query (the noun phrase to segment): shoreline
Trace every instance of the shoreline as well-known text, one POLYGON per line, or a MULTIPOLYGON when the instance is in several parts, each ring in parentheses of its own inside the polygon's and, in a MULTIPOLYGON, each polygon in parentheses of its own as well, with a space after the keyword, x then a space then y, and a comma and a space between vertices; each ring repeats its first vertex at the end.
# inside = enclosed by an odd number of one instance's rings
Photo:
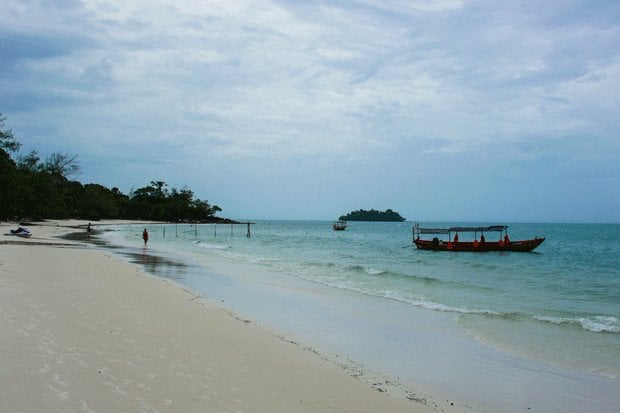
MULTIPOLYGON (((314 283, 303 285, 282 274, 271 273, 249 262, 234 263, 219 259, 214 255, 187 253, 183 250, 165 248, 153 238, 154 243, 143 249, 139 235, 143 225, 161 225, 157 223, 126 221, 108 223, 112 225, 129 225, 131 235, 126 242, 109 241, 92 239, 88 242, 76 241, 73 245, 102 254, 131 268, 136 272, 189 294, 189 300, 219 312, 234 322, 253 327, 272 338, 296 347, 298 351, 310 354, 365 386, 365 390, 410 403, 393 411, 434 411, 457 412, 493 411, 518 412, 522 411, 601 412, 613 411, 618 400, 618 381, 605 379, 597 375, 554 366, 542 361, 508 353, 483 343, 456 326, 449 313, 428 311, 379 299, 369 302, 360 294, 338 292, 314 283), (380 317, 389 306, 390 323, 377 328, 358 317, 356 308, 380 317), (400 328, 398 336, 392 335, 391 327, 400 328), (405 324, 391 324, 396 320, 402 320, 405 324), (341 340, 345 346, 332 346, 341 340), (398 314, 391 312, 397 307, 401 307, 398 314), (406 349, 408 353, 399 353, 399 349, 406 349)), ((46 242, 46 238, 38 235, 49 230, 52 242, 60 244, 68 240, 54 238, 64 231, 54 230, 54 222, 45 224, 41 232, 34 227, 34 236, 24 242, 46 242)), ((340 409, 319 404, 320 408, 298 405, 294 411, 334 411, 349 410, 350 403, 340 409)), ((64 220, 60 225, 85 231, 86 226, 71 226, 64 220)), ((384 411, 388 406, 383 404, 377 409, 350 411, 384 411)), ((103 228, 108 222, 98 222, 94 229, 103 228)), ((252 411, 275 410, 271 407, 252 411)), ((74 232, 74 239, 84 238, 74 232)))
MULTIPOLYGON (((31 227, 34 234, 30 239, 4 239, 0 248, 1 339, 0 344, 4 359, 0 382, 4 395, 0 400, 0 410, 5 411, 127 411, 229 411, 436 411, 422 401, 396 397, 371 387, 309 349, 262 329, 253 323, 199 299, 179 284, 150 275, 100 248, 90 247, 82 241, 69 241, 58 237, 81 228, 88 221, 50 221, 31 227)), ((3 234, 16 225, 4 223, 0 227, 3 234)))
MULTIPOLYGON (((173 260, 189 260, 190 266, 171 277, 173 272, 161 265, 155 272, 159 276, 171 278, 218 306, 224 306, 277 335, 311 347, 332 362, 339 363, 354 372, 358 366, 363 366, 361 378, 371 386, 385 378, 401 389, 415 389, 414 394, 423 393, 441 411, 492 411, 519 412, 524 410, 570 412, 590 411, 607 412, 620 401, 617 395, 618 382, 591 372, 564 367, 522 354, 503 350, 476 338, 454 320, 454 313, 416 308, 390 300, 326 286, 298 277, 291 277, 280 267, 274 271, 251 260, 228 258, 219 254, 220 248, 209 243, 209 233, 204 245, 195 249, 176 248, 176 242, 160 242, 154 236, 153 251, 173 260), (380 378, 376 381, 365 381, 373 373, 380 378)), ((119 231, 126 233, 112 243, 135 249, 139 241, 140 227, 130 226, 119 231)))

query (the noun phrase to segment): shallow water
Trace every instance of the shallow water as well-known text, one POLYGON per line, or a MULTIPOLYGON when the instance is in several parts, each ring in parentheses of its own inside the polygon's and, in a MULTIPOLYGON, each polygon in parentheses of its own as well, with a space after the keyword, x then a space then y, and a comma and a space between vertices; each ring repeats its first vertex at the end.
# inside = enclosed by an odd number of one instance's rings
MULTIPOLYGON (((437 382, 430 387, 444 386, 445 370, 423 365, 425 354, 411 354, 417 351, 432 351, 464 369, 479 358, 485 359, 483 348, 497 356, 518 357, 588 375, 594 374, 617 390, 620 373, 620 225, 534 224, 513 224, 508 228, 512 240, 539 237, 548 238, 534 253, 491 252, 482 254, 421 251, 411 247, 411 223, 351 223, 345 232, 332 231, 330 222, 264 221, 252 226, 252 238, 246 238, 246 227, 204 225, 150 226, 149 252, 158 251, 184 257, 199 263, 171 276, 197 293, 294 338, 332 353, 343 355, 374 369, 418 383, 422 375, 427 380, 437 374, 437 382), (454 355, 468 347, 474 359, 454 355), (484 343, 482 351, 470 342, 484 343), (445 349, 436 349, 439 342, 445 349)), ((111 242, 139 246, 142 227, 123 226, 105 235, 111 242)), ((477 386, 486 380, 480 375, 477 386)), ((486 234, 488 241, 495 235, 486 234)))

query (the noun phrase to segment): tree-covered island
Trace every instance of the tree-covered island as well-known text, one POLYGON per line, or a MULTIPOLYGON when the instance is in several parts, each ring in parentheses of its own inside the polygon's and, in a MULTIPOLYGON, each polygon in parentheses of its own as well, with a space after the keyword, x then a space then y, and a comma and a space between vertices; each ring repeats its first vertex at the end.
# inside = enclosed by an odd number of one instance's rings
POLYGON ((368 210, 359 209, 359 210, 350 212, 349 214, 340 216, 338 220, 349 221, 370 221, 393 222, 402 222, 406 220, 398 213, 388 208, 386 211, 378 211, 374 209, 368 210))

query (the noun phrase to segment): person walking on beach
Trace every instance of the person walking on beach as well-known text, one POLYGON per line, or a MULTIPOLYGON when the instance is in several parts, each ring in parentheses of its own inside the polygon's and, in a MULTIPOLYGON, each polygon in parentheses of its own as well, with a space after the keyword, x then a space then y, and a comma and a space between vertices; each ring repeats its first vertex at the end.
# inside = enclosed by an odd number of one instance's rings
POLYGON ((148 241, 148 237, 149 237, 147 229, 145 228, 142 234, 142 237, 144 241, 144 242, 145 247, 148 241))

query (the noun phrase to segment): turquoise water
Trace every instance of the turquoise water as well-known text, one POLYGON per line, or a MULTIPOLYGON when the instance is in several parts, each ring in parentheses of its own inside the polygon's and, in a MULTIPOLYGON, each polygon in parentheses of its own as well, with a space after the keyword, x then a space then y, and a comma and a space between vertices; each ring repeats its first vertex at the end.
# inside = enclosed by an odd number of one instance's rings
MULTIPOLYGON (((149 251, 182 252, 200 260, 206 268, 217 262, 225 262, 243 266, 245 275, 234 278, 209 278, 195 269, 178 277, 180 282, 208 298, 228 303, 236 309, 251 315, 271 319, 277 328, 306 330, 308 334, 322 334, 331 328, 321 324, 321 310, 312 308, 314 301, 305 299, 302 293, 316 287, 322 296, 341 306, 379 305, 384 318, 406 318, 408 313, 441 315, 470 337, 496 350, 561 367, 594 374, 616 381, 620 376, 620 225, 560 224, 509 224, 509 233, 512 240, 546 236, 546 241, 533 253, 492 252, 482 253, 420 251, 411 246, 412 223, 380 223, 350 222, 346 231, 336 232, 331 229, 331 222, 313 221, 258 221, 252 228, 252 238, 246 238, 246 226, 212 225, 150 225, 149 251), (295 307, 287 310, 299 317, 304 312, 306 327, 297 326, 283 318, 279 321, 276 307, 269 313, 267 308, 280 300, 283 309, 287 299, 273 293, 258 294, 267 285, 286 287, 295 307), (244 281, 253 291, 242 292, 244 281), (307 327, 316 322, 317 328, 307 327)), ((120 226, 105 235, 113 242, 140 246, 141 226, 120 226)), ((485 225, 496 223, 421 223, 422 226, 485 225)), ((341 335, 335 341, 348 340, 341 335)), ((489 241, 495 236, 486 234, 489 241)))

